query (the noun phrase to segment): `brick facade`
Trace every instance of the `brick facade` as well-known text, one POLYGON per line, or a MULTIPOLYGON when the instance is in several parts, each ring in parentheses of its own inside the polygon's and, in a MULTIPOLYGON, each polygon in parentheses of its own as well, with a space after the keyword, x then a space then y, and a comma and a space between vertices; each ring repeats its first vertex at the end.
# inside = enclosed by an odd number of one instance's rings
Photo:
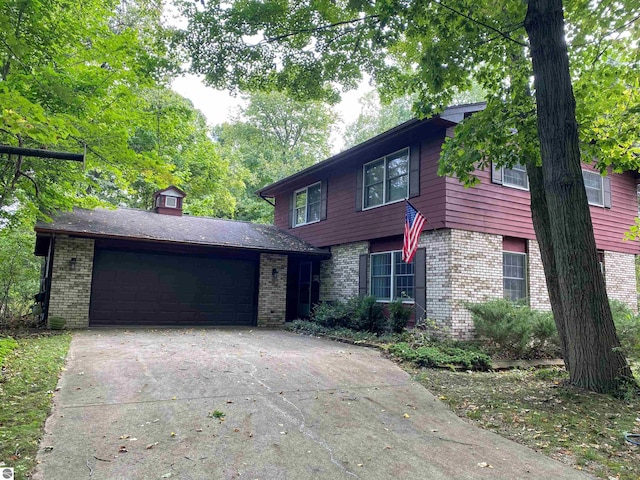
POLYGON ((359 292, 359 255, 369 253, 369 242, 357 242, 348 244, 331 246, 331 259, 322 261, 320 271, 320 301, 334 301, 338 299, 344 299, 357 296, 359 292))
POLYGON ((604 253, 604 261, 605 277, 607 292, 610 299, 615 299, 623 302, 630 306, 634 312, 638 312, 638 298, 636 288, 635 255, 606 251, 604 253))
POLYGON ((537 310, 550 311, 551 307, 540 252, 537 240, 528 240, 528 244, 527 248, 528 254, 528 286, 530 302, 530 307, 537 310))
POLYGON ((88 326, 94 251, 94 243, 93 239, 71 238, 65 235, 55 237, 55 251, 53 262, 48 317, 63 317, 66 321, 65 328, 83 328, 88 326), (71 269, 73 257, 75 260, 75 269, 71 269))
POLYGON ((459 230, 451 230, 451 251, 450 256, 451 268, 451 307, 450 334, 453 338, 462 339, 471 339, 473 335, 473 321, 470 313, 464 306, 465 302, 481 303, 492 299, 502 298, 503 294, 502 249, 502 236, 459 230))
POLYGON ((419 242, 419 248, 425 248, 426 260, 426 314, 421 318, 417 313, 416 323, 420 324, 424 322, 430 327, 435 327, 435 332, 447 335, 450 327, 452 294, 451 281, 451 230, 434 230, 422 233, 419 242))
POLYGON ((264 327, 275 326, 281 326, 285 324, 286 306, 287 278, 288 257, 285 255, 262 253, 260 257, 259 290, 258 301, 258 315, 257 324, 264 327))

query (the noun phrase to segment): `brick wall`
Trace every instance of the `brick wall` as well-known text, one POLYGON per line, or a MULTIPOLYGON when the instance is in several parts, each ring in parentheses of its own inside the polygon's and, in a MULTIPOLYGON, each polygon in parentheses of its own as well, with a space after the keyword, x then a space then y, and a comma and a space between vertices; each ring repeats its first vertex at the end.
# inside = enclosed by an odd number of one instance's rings
POLYGON ((48 316, 53 317, 63 317, 66 321, 65 328, 83 328, 88 326, 89 316, 89 307, 92 277, 94 250, 94 243, 93 239, 73 238, 66 236, 56 236, 55 241, 55 249, 54 253, 48 316), (76 259, 74 271, 70 269, 72 257, 76 259))
POLYGON ((331 246, 331 258, 321 262, 320 275, 320 301, 333 301, 358 296, 359 292, 359 255, 369 253, 369 242, 356 242, 348 244, 331 246))
POLYGON ((258 318, 257 322, 258 326, 282 326, 285 322, 287 282, 287 272, 288 258, 286 255, 270 254, 260 254, 260 261, 259 286, 258 309, 258 318), (277 273, 274 277, 273 270, 277 269, 277 273))
POLYGON ((425 248, 426 258, 426 318, 418 313, 417 323, 425 322, 428 327, 433 328, 435 334, 446 335, 451 326, 451 302, 452 298, 451 271, 451 230, 435 230, 422 233, 419 242, 419 248, 425 248))
POLYGON ((605 251, 604 253, 605 257, 604 262, 606 285, 608 296, 611 299, 619 300, 627 304, 636 312, 638 311, 638 304, 636 286, 635 261, 635 255, 605 251))
POLYGON ((482 302, 503 297, 502 246, 502 236, 459 230, 451 230, 451 255, 450 266, 452 291, 450 335, 454 338, 461 339, 469 339, 473 337, 473 322, 470 314, 464 307, 464 302, 482 302))
POLYGON ((530 302, 530 307, 537 310, 550 311, 551 309, 550 303, 538 242, 535 240, 528 240, 528 282, 530 302))

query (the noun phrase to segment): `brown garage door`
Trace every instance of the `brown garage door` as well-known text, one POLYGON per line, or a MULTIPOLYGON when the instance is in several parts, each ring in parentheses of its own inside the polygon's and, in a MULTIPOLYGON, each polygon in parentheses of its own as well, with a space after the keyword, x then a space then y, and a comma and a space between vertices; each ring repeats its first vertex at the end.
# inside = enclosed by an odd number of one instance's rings
POLYGON ((90 313, 90 326, 162 325, 166 326, 233 325, 256 325, 256 261, 219 258, 201 255, 170 254, 97 249, 95 254, 90 313))

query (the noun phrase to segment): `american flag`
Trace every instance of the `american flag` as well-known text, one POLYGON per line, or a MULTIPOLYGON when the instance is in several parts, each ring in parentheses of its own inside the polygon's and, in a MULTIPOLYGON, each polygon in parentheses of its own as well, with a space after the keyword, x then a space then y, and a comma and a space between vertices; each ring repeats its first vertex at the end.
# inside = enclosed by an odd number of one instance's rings
POLYGON ((411 262, 417 250, 420 234, 427 219, 407 201, 406 204, 406 211, 403 246, 402 253, 402 260, 407 263, 411 262))

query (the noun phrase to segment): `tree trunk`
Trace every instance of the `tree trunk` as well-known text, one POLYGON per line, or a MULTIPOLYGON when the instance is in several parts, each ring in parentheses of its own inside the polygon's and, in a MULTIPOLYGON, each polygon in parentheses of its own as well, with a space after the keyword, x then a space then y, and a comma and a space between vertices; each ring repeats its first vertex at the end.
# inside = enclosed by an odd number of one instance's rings
POLYGON ((556 260, 550 265, 545 265, 545 276, 552 281, 550 292, 555 289, 554 280, 557 276, 559 298, 550 299, 559 303, 561 315, 557 323, 564 346, 564 360, 573 385, 599 392, 614 391, 633 378, 625 358, 620 351, 602 274, 599 268, 591 218, 582 175, 574 97, 570 77, 568 55, 565 40, 562 0, 529 0, 525 24, 530 43, 537 108, 537 119, 542 161, 542 177, 547 211, 537 211, 545 206, 532 198, 537 238, 543 240, 542 251, 556 260), (548 221, 549 232, 543 231, 548 221), (548 237, 552 246, 544 244, 548 237))

